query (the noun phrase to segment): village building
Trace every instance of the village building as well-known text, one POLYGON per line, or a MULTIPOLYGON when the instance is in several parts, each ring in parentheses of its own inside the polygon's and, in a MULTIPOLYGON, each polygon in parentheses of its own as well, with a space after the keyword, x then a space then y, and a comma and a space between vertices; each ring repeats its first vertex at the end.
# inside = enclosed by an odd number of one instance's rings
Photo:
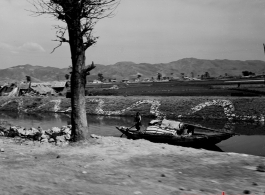
POLYGON ((30 88, 29 87, 29 83, 21 83, 19 86, 18 96, 20 96, 28 92, 29 92, 30 88))
POLYGON ((0 96, 9 96, 9 97, 13 96, 17 96, 18 94, 18 87, 16 83, 10 83, 12 84, 7 84, 3 86, 0 90, 0 96))
POLYGON ((102 83, 102 81, 97 80, 93 80, 92 84, 93 83, 102 83))
POLYGON ((58 94, 61 95, 65 95, 69 89, 70 87, 70 81, 60 81, 56 82, 53 82, 51 86, 54 91, 58 94))
POLYGON ((40 95, 53 95, 55 94, 55 90, 53 89, 49 83, 31 83, 30 90, 31 90, 35 93, 39 94, 40 95))
POLYGON ((115 79, 110 79, 110 82, 117 82, 117 80, 115 79))

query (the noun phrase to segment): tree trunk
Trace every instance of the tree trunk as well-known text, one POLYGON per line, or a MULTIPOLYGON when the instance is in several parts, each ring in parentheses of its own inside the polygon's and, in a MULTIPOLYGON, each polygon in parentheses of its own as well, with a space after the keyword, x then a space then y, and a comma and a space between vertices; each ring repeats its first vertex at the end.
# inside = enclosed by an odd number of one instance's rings
POLYGON ((80 26, 80 20, 71 21, 71 23, 68 23, 69 40, 71 52, 72 64, 71 88, 71 103, 72 111, 71 115, 72 131, 72 137, 73 141, 77 141, 84 140, 88 138, 88 129, 86 113, 85 91, 86 79, 86 75, 84 74, 85 62, 85 50, 83 44, 83 40, 81 35, 80 26))

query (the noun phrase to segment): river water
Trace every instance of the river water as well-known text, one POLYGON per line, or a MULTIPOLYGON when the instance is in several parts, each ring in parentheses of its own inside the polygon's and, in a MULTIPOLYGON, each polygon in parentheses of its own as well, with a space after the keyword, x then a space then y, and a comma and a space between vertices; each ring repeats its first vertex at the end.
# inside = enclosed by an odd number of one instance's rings
MULTIPOLYGON (((213 149, 217 151, 242 153, 260 156, 265 156, 265 127, 255 124, 244 124, 238 123, 233 126, 234 131, 241 134, 232 137, 216 145, 217 147, 213 149)), ((29 128, 34 126, 36 128, 40 126, 44 129, 48 129, 52 127, 60 127, 64 125, 70 124, 70 115, 68 114, 47 113, 31 114, 24 113, 4 112, 2 111, 0 114, 0 120, 6 120, 11 124, 25 127, 29 128)), ((128 126, 133 125, 133 117, 104 116, 92 115, 88 115, 88 123, 90 132, 94 134, 105 136, 113 136, 118 137, 122 134, 114 127, 119 126, 128 126)), ((143 126, 142 128, 146 127, 151 118, 143 118, 143 126)), ((220 124, 216 124, 216 126, 220 127, 220 124)), ((214 127, 211 123, 211 128, 215 128, 214 127)))

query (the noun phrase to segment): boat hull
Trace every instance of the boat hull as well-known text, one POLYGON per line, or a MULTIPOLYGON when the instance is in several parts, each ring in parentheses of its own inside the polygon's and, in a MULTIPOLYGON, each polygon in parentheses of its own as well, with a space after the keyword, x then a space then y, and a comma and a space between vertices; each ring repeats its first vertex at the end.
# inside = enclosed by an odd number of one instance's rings
POLYGON ((166 143, 174 145, 187 146, 191 146, 195 147, 200 146, 209 146, 214 145, 221 142, 222 141, 228 139, 234 135, 230 133, 218 133, 220 132, 208 133, 204 132, 198 133, 194 133, 194 135, 190 136, 183 136, 168 134, 152 134, 141 132, 136 131, 132 131, 127 128, 121 127, 116 127, 119 131, 129 139, 144 139, 157 143, 166 143))

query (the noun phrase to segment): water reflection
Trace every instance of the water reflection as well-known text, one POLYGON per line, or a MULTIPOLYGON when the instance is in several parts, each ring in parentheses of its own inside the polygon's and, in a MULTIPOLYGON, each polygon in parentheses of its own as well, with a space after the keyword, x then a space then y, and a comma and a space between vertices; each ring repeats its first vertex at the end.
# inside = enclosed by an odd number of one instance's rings
MULTIPOLYGON (((216 120, 208 121, 201 120, 199 121, 184 119, 181 120, 188 123, 200 125, 208 128, 217 129, 221 129, 226 130, 233 131, 240 134, 240 136, 235 136, 216 145, 206 149, 211 150, 218 151, 245 153, 254 155, 265 156, 265 131, 264 124, 256 123, 237 122, 221 121, 216 120)), ((14 125, 17 125, 29 128, 32 127, 36 127, 40 126, 45 129, 48 129, 52 127, 60 127, 71 123, 70 116, 69 114, 57 113, 37 113, 31 114, 27 113, 3 112, 0 113, 0 120, 5 120, 14 125)), ((93 115, 89 115, 88 118, 89 132, 95 134, 105 136, 114 136, 118 137, 122 134, 114 127, 119 126, 131 126, 134 124, 133 117, 105 116, 93 115)), ((144 117, 143 120, 143 128, 147 127, 147 123, 152 119, 144 117)))
POLYGON ((263 135, 250 135, 252 136, 245 135, 241 135, 239 136, 235 136, 216 145, 219 147, 224 151, 229 152, 243 153, 248 154, 260 156, 264 156, 265 158, 265 136, 263 135))
MULTIPOLYGON (((15 125, 22 126, 27 128, 34 127, 36 128, 40 126, 44 129, 48 129, 54 127, 60 127, 71 123, 71 117, 69 114, 59 113, 24 113, 4 112, 0 112, 0 120, 7 120, 10 124, 15 125)), ((87 118, 88 122, 89 130, 92 133, 105 136, 120 136, 120 132, 116 130, 116 126, 131 126, 134 124, 133 117, 106 116, 93 115, 89 115, 87 118)), ((145 128, 150 120, 149 118, 143 118, 143 128, 145 128)))

